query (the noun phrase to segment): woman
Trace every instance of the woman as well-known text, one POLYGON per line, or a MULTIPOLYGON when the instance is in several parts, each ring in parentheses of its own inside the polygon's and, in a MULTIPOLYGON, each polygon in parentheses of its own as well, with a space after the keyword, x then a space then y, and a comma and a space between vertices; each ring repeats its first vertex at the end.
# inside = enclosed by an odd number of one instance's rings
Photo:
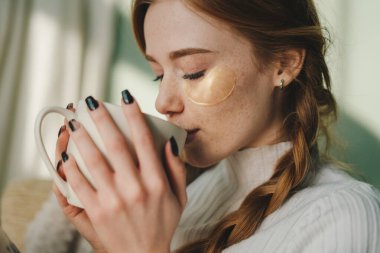
POLYGON ((179 159, 175 140, 171 138, 165 148, 166 170, 162 168, 154 151, 150 135, 136 101, 128 91, 123 92, 122 108, 130 123, 139 160, 138 164, 132 163, 127 147, 101 103, 90 97, 85 100, 107 148, 111 164, 107 164, 78 122, 73 121, 61 132, 57 147, 58 166, 84 205, 86 211, 69 205, 59 192, 54 190, 64 213, 97 252, 232 252, 378 252, 380 248, 380 195, 373 187, 353 179, 319 154, 318 137, 323 135, 329 140, 327 130, 329 122, 336 117, 336 104, 330 89, 330 78, 324 57, 326 46, 313 1, 309 0, 297 1, 185 1, 163 0, 151 1, 135 0, 133 7, 133 24, 138 43, 157 76, 160 88, 155 107, 171 122, 187 130, 188 136, 184 150, 185 163, 203 170, 186 188, 184 163, 179 159), (92 188, 76 168, 75 160, 64 151, 69 137, 77 144, 99 185, 97 192, 92 188))

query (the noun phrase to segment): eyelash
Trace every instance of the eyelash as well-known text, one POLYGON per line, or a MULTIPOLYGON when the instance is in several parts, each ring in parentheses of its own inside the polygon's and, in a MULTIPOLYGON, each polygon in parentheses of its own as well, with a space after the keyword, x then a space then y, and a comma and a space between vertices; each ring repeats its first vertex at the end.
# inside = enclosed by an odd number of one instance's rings
POLYGON ((183 79, 195 80, 200 78, 204 76, 206 70, 202 70, 202 71, 191 74, 185 74, 183 77, 183 79))
MULTIPOLYGON (((183 79, 194 80, 198 79, 204 76, 204 75, 206 71, 207 70, 202 70, 202 71, 190 74, 187 74, 183 75, 183 79)), ((153 81, 160 81, 158 80, 162 81, 163 77, 163 75, 160 75, 156 77, 153 81)))
POLYGON ((161 81, 162 81, 163 75, 158 75, 160 76, 156 76, 156 77, 153 81, 155 82, 160 80, 161 81))

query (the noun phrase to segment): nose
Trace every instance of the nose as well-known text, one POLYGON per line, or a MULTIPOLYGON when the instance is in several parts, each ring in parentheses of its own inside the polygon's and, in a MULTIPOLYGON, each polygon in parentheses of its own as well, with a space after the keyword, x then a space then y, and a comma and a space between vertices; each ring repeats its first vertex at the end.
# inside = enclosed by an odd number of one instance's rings
POLYGON ((175 114, 180 113, 184 110, 184 104, 182 98, 181 92, 180 91, 180 87, 175 81, 167 79, 165 79, 165 75, 161 82, 158 95, 156 99, 155 106, 157 111, 162 114, 169 116, 171 116, 175 114))

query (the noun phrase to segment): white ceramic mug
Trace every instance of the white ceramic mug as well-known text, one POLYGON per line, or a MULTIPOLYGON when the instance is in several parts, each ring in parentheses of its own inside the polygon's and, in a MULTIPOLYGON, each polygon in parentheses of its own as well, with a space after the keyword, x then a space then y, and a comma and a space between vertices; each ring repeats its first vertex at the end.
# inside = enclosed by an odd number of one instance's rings
MULTIPOLYGON (((105 147, 101 138, 89 114, 86 103, 83 101, 79 101, 75 112, 56 106, 47 107, 41 110, 36 119, 34 133, 38 150, 54 181, 60 191, 67 199, 70 204, 83 208, 83 206, 72 189, 71 186, 60 177, 55 167, 49 157, 42 139, 42 124, 46 116, 51 113, 57 113, 63 116, 69 121, 73 119, 77 120, 87 131, 101 152, 106 157, 105 147)), ((157 151, 161 159, 163 158, 163 152, 166 141, 172 136, 177 140, 178 149, 180 154, 185 143, 187 134, 186 131, 166 121, 153 116, 152 115, 144 114, 147 123, 152 132, 156 146, 157 151)), ((127 120, 122 111, 120 106, 107 103, 104 104, 114 121, 125 137, 131 153, 136 160, 136 156, 134 147, 131 141, 131 134, 127 127, 128 125, 127 120)), ((90 174, 74 143, 70 139, 66 151, 72 155, 73 155, 79 168, 83 174, 94 187, 96 187, 90 174)))

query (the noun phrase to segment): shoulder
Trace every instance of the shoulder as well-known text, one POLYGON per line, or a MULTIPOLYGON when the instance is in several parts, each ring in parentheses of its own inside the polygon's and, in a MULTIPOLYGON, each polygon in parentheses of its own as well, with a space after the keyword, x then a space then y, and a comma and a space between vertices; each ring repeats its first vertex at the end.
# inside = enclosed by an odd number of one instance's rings
POLYGON ((304 214, 308 211, 312 212, 318 206, 324 209, 341 209, 346 210, 358 206, 362 206, 363 208, 372 207, 378 210, 380 202, 380 191, 371 185, 353 178, 344 171, 339 169, 332 165, 325 165, 320 170, 308 187, 305 188, 296 193, 279 209, 274 213, 273 217, 282 217, 280 219, 288 216, 293 213, 298 213, 301 209, 304 214))
POLYGON ((298 193, 294 195, 294 204, 299 208, 304 209, 304 215, 316 215, 317 213, 330 216, 336 221, 349 217, 351 222, 355 222, 356 218, 362 223, 366 220, 369 222, 375 221, 379 222, 380 212, 380 191, 368 183, 362 182, 351 177, 345 172, 333 167, 325 167, 317 177, 313 184, 298 193))
POLYGON ((330 208, 351 207, 361 205, 379 207, 380 199, 380 191, 371 185, 353 178, 344 171, 332 165, 325 165, 320 170, 313 181, 308 187, 297 193, 291 198, 289 202, 293 202, 299 205, 303 204, 311 207, 320 204, 332 207, 330 208))
POLYGON ((352 178, 344 172, 330 166, 323 168, 312 185, 296 194, 290 199, 289 203, 292 207, 302 211, 294 224, 291 234, 295 237, 289 242, 289 252, 325 252, 321 249, 325 249, 330 252, 376 252, 380 247, 380 193, 376 188, 366 183, 352 178))
POLYGON ((339 253, 358 252, 376 253, 380 247, 380 194, 378 190, 370 185, 352 178, 346 173, 331 166, 324 166, 320 171, 311 185, 295 194, 280 208, 265 219, 259 229, 250 237, 230 247, 222 252, 259 252, 314 253, 335 252, 339 253))

